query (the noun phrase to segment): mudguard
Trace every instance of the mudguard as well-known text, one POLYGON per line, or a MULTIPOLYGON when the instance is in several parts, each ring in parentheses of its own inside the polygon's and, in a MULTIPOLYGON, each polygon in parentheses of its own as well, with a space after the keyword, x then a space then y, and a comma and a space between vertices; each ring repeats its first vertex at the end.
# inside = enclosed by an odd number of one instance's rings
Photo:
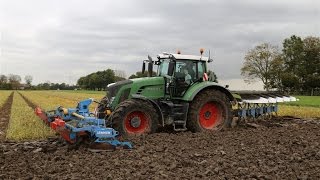
POLYGON ((193 101, 193 100, 197 94, 201 92, 202 90, 209 89, 215 89, 220 91, 224 93, 229 97, 230 101, 234 101, 235 99, 229 90, 222 86, 214 82, 208 81, 204 81, 206 82, 200 82, 192 85, 187 91, 182 98, 182 100, 187 101, 193 101))

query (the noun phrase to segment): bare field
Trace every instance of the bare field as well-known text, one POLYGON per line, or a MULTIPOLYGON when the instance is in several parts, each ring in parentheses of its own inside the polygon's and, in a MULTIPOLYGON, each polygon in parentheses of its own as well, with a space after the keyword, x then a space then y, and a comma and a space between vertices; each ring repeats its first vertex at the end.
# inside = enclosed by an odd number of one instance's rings
MULTIPOLYGON (((59 92, 15 91, 14 94, 9 94, 3 104, 0 113, 2 125, 0 129, 4 136, 0 136, 0 175, 0 179, 79 179, 87 178, 98 179, 227 179, 320 179, 320 120, 275 117, 270 120, 257 121, 255 126, 250 126, 243 124, 221 132, 195 133, 188 132, 174 133, 163 132, 129 139, 134 144, 134 149, 129 151, 119 150, 112 152, 92 153, 82 146, 78 149, 68 145, 58 137, 33 114, 33 108, 37 105, 46 109, 54 108, 59 105, 63 105, 67 107, 74 107, 79 100, 94 96, 98 98, 104 94, 85 93, 79 92, 73 99, 72 92, 59 92)), ((314 116, 318 117, 320 108, 310 107, 300 107, 280 105, 280 115, 308 117, 314 116)))
POLYGON ((0 166, 0 179, 129 179, 320 179, 320 121, 290 120, 274 119, 270 121, 264 122, 256 128, 240 126, 222 132, 200 133, 183 132, 179 133, 158 133, 130 139, 134 145, 134 150, 119 150, 112 152, 93 153, 82 147, 78 149, 71 149, 64 143, 56 139, 21 143, 9 142, 0 143, 0 166))

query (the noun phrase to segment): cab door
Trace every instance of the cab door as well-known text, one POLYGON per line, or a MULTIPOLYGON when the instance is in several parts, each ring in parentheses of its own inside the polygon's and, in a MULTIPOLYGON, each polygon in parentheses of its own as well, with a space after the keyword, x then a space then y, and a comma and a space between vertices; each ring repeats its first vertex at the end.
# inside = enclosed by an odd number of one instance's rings
POLYGON ((173 88, 174 88, 172 96, 175 97, 182 97, 186 91, 194 82, 196 78, 196 66, 197 66, 196 62, 188 60, 177 60, 175 66, 173 78, 173 82, 172 83, 174 84, 173 88))

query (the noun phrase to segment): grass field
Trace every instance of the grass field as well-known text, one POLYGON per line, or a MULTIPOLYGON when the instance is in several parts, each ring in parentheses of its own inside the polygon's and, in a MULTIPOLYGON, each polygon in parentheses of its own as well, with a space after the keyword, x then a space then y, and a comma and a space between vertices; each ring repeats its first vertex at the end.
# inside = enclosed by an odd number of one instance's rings
POLYGON ((5 102, 12 92, 13 91, 8 91, 4 90, 6 91, 0 91, 0 107, 2 107, 2 106, 5 102))
MULTIPOLYGON (((54 135, 54 132, 48 127, 34 114, 34 110, 27 104, 19 93, 20 93, 28 99, 33 103, 39 106, 45 110, 49 110, 57 108, 59 106, 63 106, 68 108, 72 108, 76 107, 78 101, 89 98, 93 98, 99 101, 105 94, 105 92, 81 91, 19 91, 15 91, 13 98, 13 103, 11 109, 11 113, 8 127, 6 137, 13 140, 38 139, 46 138, 54 135)), ((0 91, 1 99, 0 103, 5 101, 12 91, 0 91)), ((97 104, 93 104, 90 108, 92 112, 97 104)))
MULTIPOLYGON (((50 128, 46 127, 38 117, 34 115, 33 109, 28 106, 19 93, 15 90, 11 112, 10 119, 7 131, 7 138, 15 140, 30 139, 39 139, 54 135, 50 128)), ((102 91, 18 91, 25 97, 35 104, 46 110, 54 109, 58 106, 71 107, 75 107, 78 101, 88 98, 93 98, 99 101, 106 93, 102 91)), ((280 104, 278 115, 283 116, 293 116, 303 118, 320 118, 320 96, 316 96, 312 97, 308 96, 297 96, 301 101, 280 104)), ((0 106, 4 103, 12 91, 0 91, 0 106)), ((96 104, 92 104, 91 110, 92 112, 96 104)))
MULTIPOLYGON (((54 109, 59 106, 67 107, 75 107, 79 101, 89 98, 93 98, 99 101, 99 100, 103 98, 105 94, 105 92, 99 91, 50 91, 20 91, 21 93, 22 94, 35 104, 46 110, 49 110, 54 109)), ((96 105, 94 102, 90 107, 92 111, 96 105)))
POLYGON ((280 105, 278 115, 281 116, 292 116, 302 118, 320 118, 320 108, 318 107, 299 106, 296 106, 280 105))
POLYGON ((6 135, 8 139, 16 140, 35 139, 40 139, 49 137, 54 135, 54 132, 41 121, 39 119, 34 113, 33 109, 30 108, 21 96, 16 92, 15 91, 13 98, 13 103, 11 108, 11 112, 10 119, 6 135))
POLYGON ((278 115, 281 116, 291 116, 303 118, 320 118, 320 96, 294 96, 296 97, 300 100, 295 102, 280 103, 278 115))
POLYGON ((285 104, 289 106, 293 106, 310 107, 316 107, 320 108, 320 96, 294 96, 299 99, 299 101, 286 103, 285 104))

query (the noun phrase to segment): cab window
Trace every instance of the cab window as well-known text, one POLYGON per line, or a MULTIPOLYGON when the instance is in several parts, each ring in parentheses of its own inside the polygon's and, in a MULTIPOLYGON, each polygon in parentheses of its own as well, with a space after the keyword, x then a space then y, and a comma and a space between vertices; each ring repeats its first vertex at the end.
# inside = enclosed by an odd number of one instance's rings
POLYGON ((205 62, 203 62, 199 61, 198 64, 198 75, 197 79, 201 78, 203 75, 205 71, 205 62))
POLYGON ((168 59, 164 60, 163 60, 160 65, 158 69, 158 76, 163 76, 168 74, 168 68, 170 60, 166 60, 168 59))

